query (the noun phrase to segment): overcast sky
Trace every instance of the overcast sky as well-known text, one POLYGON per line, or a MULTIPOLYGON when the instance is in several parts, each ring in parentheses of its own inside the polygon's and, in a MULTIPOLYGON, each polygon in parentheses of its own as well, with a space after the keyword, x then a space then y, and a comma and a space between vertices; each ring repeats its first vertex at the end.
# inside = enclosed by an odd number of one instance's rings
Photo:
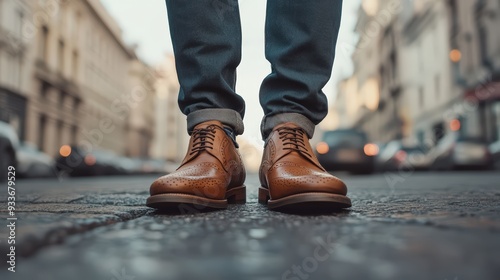
MULTIPOLYGON (((244 97, 247 105, 245 123, 245 137, 251 140, 260 141, 259 125, 263 115, 258 99, 258 91, 262 80, 270 72, 270 64, 265 60, 264 51, 264 44, 265 0, 239 0, 243 34, 243 58, 238 70, 238 77, 237 92, 244 97)), ((167 52, 172 52, 171 42, 167 24, 165 2, 161 0, 101 0, 104 5, 122 28, 125 41, 129 44, 139 44, 138 55, 149 64, 154 66, 160 63, 167 52)), ((355 25, 357 9, 361 0, 348 0, 344 2, 342 24, 337 47, 337 54, 332 79, 324 89, 329 98, 331 104, 336 93, 335 85, 337 81, 348 76, 352 71, 351 52, 356 41, 356 37, 353 31, 355 25)))

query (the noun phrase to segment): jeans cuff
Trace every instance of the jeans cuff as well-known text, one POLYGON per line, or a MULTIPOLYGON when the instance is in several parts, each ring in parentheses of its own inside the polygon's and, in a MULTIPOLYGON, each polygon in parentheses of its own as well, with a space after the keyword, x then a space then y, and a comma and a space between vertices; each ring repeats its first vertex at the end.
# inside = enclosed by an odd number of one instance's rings
POLYGON ((284 123, 291 122, 297 125, 303 129, 307 134, 310 140, 314 136, 315 125, 313 122, 303 115, 298 113, 281 113, 283 114, 278 114, 270 116, 265 116, 261 123, 261 131, 263 139, 265 141, 271 132, 272 132, 273 128, 280 124, 284 123))
POLYGON ((188 132, 190 135, 195 126, 201 123, 208 121, 214 120, 219 121, 223 124, 231 127, 236 135, 241 135, 244 131, 244 126, 243 121, 241 115, 236 111, 231 109, 218 108, 214 109, 204 109, 198 110, 187 115, 187 126, 188 132))

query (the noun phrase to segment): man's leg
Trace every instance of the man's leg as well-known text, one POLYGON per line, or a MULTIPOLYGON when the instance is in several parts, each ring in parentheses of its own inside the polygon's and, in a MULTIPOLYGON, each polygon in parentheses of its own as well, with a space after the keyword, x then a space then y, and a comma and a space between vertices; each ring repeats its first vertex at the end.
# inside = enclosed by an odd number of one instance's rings
POLYGON ((242 120, 245 110, 245 105, 243 99, 235 93, 236 69, 241 59, 241 29, 238 0, 166 0, 170 30, 175 56, 177 73, 180 83, 180 91, 178 101, 181 111, 187 115, 189 132, 199 123, 209 120, 216 119, 233 128, 238 135, 243 132, 242 120))
POLYGON ((260 170, 260 180, 262 186, 259 190, 259 202, 266 203, 270 209, 285 210, 302 210, 308 207, 315 209, 324 207, 328 210, 351 207, 351 201, 346 196, 348 190, 342 181, 326 172, 317 159, 309 142, 313 135, 315 126, 326 116, 328 109, 326 95, 321 91, 330 77, 335 54, 335 48, 340 22, 342 0, 316 0, 312 1, 294 0, 268 0, 266 26, 266 56, 272 66, 272 72, 263 82, 260 93, 260 101, 265 113, 262 123, 262 136, 266 140, 263 158, 260 170))
POLYGON ((265 78, 260 91, 260 102, 263 108, 265 116, 261 126, 264 140, 276 125, 288 121, 294 121, 304 129, 311 138, 315 127, 328 113, 327 99, 322 89, 330 78, 335 54, 335 48, 340 24, 342 4, 342 0, 316 0, 312 1, 292 0, 268 0, 267 5, 266 34, 266 57, 272 65, 272 73, 265 78))
POLYGON ((246 196, 244 183, 245 171, 236 145, 235 134, 243 133, 243 118, 245 106, 242 98, 235 93, 236 70, 241 58, 241 27, 237 0, 166 0, 170 27, 176 62, 176 67, 181 89, 179 95, 179 105, 183 113, 187 115, 188 130, 191 135, 186 155, 178 170, 155 180, 150 187, 150 196, 147 201, 148 206, 161 209, 176 208, 182 212, 196 212, 209 208, 226 208, 229 202, 244 202, 246 196))

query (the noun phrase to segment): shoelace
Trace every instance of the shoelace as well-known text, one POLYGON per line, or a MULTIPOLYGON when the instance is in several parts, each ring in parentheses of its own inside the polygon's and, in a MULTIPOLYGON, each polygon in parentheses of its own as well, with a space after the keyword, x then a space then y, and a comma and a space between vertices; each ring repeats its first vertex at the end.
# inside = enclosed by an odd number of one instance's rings
POLYGON ((213 149, 213 146, 215 138, 215 127, 211 126, 210 126, 206 128, 197 129, 193 131, 192 136, 194 138, 192 152, 191 150, 190 155, 209 149, 213 149))
POLYGON ((312 158, 312 156, 307 150, 305 143, 303 139, 304 131, 300 128, 294 128, 282 127, 277 130, 279 134, 279 139, 283 141, 283 150, 290 150, 298 152, 306 155, 312 158))

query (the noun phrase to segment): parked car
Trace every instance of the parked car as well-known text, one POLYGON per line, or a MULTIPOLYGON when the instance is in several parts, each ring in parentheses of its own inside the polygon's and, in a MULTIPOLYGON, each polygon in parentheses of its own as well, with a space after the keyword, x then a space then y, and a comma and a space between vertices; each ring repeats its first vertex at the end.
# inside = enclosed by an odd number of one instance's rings
POLYGON ((20 177, 30 178, 49 177, 55 177, 57 173, 55 167, 55 163, 53 159, 48 155, 38 150, 34 145, 27 143, 22 143, 19 147, 17 151, 17 158, 18 164, 16 168, 18 172, 20 177))
POLYGON ((493 143, 489 145, 489 150, 492 157, 493 164, 496 169, 500 169, 500 140, 498 141, 493 143))
POLYGON ((429 156, 432 163, 430 167, 434 170, 472 169, 488 169, 492 167, 493 161, 489 150, 487 144, 483 139, 472 137, 461 136, 457 133, 450 133, 439 141, 437 145, 429 152, 429 156))
POLYGON ((139 158, 132 158, 123 156, 119 156, 118 159, 118 163, 119 169, 122 174, 129 175, 141 174, 144 173, 144 160, 143 160, 139 158))
POLYGON ((165 174, 167 171, 167 163, 165 160, 159 159, 144 159, 143 162, 143 173, 150 174, 165 174))
POLYGON ((406 145, 400 140, 396 140, 388 143, 380 153, 376 160, 376 166, 377 170, 382 171, 405 170, 425 170, 429 168, 430 164, 429 160, 426 154, 427 150, 426 148, 418 145, 406 145))
POLYGON ((19 142, 17 134, 12 126, 4 122, 0 122, 0 181, 6 180, 8 172, 7 171, 9 166, 16 166, 17 162, 17 156, 16 152, 19 146, 19 142))
POLYGON ((66 174, 70 176, 92 176, 115 175, 120 175, 125 173, 120 165, 119 157, 113 153, 109 151, 97 149, 92 150, 92 152, 88 152, 77 146, 66 146, 66 145, 60 148, 60 156, 57 157, 56 162, 56 168, 60 174, 66 174))
POLYGON ((316 149, 320 163, 329 171, 335 171, 339 170, 348 171, 354 173, 372 173, 374 170, 374 160, 379 151, 377 144, 369 143, 365 132, 353 129, 342 129, 332 131, 325 132, 321 142, 317 144, 316 149))

